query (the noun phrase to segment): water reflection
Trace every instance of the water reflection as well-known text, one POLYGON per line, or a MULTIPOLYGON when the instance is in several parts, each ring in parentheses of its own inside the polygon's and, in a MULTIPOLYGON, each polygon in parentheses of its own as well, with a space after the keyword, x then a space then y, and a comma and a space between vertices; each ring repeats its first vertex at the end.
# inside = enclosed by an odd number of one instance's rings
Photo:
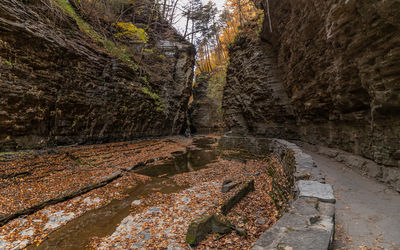
POLYGON ((149 165, 141 167, 134 172, 152 177, 165 176, 171 176, 177 174, 186 172, 195 171, 205 167, 209 163, 214 162, 217 158, 216 153, 212 150, 208 150, 198 149, 194 150, 188 149, 187 152, 177 155, 172 159, 160 164, 149 165))
POLYGON ((37 247, 33 245, 29 246, 28 249, 86 249, 92 237, 102 237, 112 234, 120 222, 131 213, 131 205, 132 201, 145 198, 155 192, 168 193, 177 192, 185 188, 177 185, 168 177, 180 173, 194 171, 207 167, 208 163, 214 162, 217 158, 215 151, 207 148, 213 148, 208 144, 217 142, 214 138, 195 138, 193 144, 200 148, 196 149, 189 148, 184 151, 175 153, 173 159, 165 161, 160 164, 151 164, 139 168, 135 172, 152 177, 151 181, 126 191, 128 197, 122 200, 114 200, 106 206, 96 209, 87 212, 81 216, 67 223, 66 225, 51 233, 45 241, 37 247))

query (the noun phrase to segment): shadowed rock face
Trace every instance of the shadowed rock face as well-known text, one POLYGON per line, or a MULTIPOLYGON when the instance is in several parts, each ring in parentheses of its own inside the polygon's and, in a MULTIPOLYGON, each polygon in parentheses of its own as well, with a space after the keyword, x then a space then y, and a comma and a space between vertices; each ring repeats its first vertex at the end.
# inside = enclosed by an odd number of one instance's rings
POLYGON ((141 67, 146 68, 146 80, 125 63, 107 53, 103 46, 95 42, 80 30, 76 22, 55 6, 47 6, 39 1, 30 1, 26 4, 16 0, 0 1, 0 150, 39 147, 62 144, 100 142, 131 139, 138 137, 163 135, 179 133, 185 125, 187 106, 190 95, 194 61, 194 49, 191 44, 184 42, 173 36, 168 36, 173 47, 159 46, 158 51, 168 50, 163 59, 157 53, 143 58, 141 67), (144 81, 150 90, 158 96, 158 100, 142 89, 144 81), (156 71, 148 66, 156 63, 162 66, 156 71))
POLYGON ((224 118, 228 128, 234 132, 238 130, 247 133, 270 136, 284 136, 291 139, 297 137, 305 142, 339 148, 369 158, 380 164, 400 167, 398 153, 400 146, 400 24, 400 1, 395 1, 311 0, 283 1, 269 0, 272 33, 270 29, 266 0, 256 1, 259 8, 264 9, 265 16, 261 34, 262 41, 258 49, 243 40, 252 35, 240 34, 244 37, 237 40, 230 52, 231 68, 228 72, 228 82, 224 94, 224 105, 227 109, 224 118), (263 64, 266 72, 259 77, 253 70, 261 71, 259 64, 263 64), (267 77, 274 72, 274 66, 279 71, 276 78, 267 77), (292 114, 294 118, 294 128, 290 119, 292 114), (293 129, 295 133, 287 133, 293 129), (273 88, 273 83, 279 87, 273 88))
POLYGON ((221 111, 221 101, 216 98, 210 97, 209 91, 209 86, 210 76, 206 73, 202 73, 196 77, 196 84, 193 88, 193 101, 190 107, 190 117, 191 125, 194 131, 192 132, 201 133, 210 133, 217 132, 221 131, 223 126, 221 111))
POLYGON ((236 41, 229 49, 230 63, 227 70, 227 83, 224 88, 223 101, 224 121, 228 129, 235 134, 245 135, 248 134, 271 137, 288 138, 296 138, 295 127, 295 117, 288 97, 282 84, 276 63, 276 58, 270 45, 261 41, 257 35, 252 31, 257 27, 247 27, 244 31, 237 36, 236 41))

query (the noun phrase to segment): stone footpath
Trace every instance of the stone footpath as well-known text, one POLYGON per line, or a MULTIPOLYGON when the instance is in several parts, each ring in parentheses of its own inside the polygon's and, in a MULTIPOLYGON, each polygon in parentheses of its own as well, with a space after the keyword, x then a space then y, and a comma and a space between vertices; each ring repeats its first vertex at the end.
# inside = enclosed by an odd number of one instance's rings
MULTIPOLYGON (((320 146, 311 145, 303 142, 296 142, 298 145, 307 150, 313 151, 328 157, 335 161, 339 162, 352 169, 358 173, 375 179, 381 182, 385 183, 389 185, 398 192, 400 192, 400 168, 378 164, 373 161, 360 156, 349 153, 342 150, 320 146)), ((400 159, 400 150, 395 152, 395 157, 400 159)))
POLYGON ((350 166, 344 163, 338 162, 323 155, 306 151, 309 155, 310 154, 321 169, 327 176, 327 181, 333 185, 334 190, 337 201, 336 206, 335 227, 336 225, 334 249, 381 249, 396 250, 400 249, 400 196, 398 192, 389 188, 387 184, 380 183, 366 176, 362 176, 350 166))
POLYGON ((310 155, 303 153, 301 149, 294 144, 283 140, 276 139, 272 139, 269 143, 270 150, 277 156, 280 157, 291 151, 295 159, 296 171, 295 178, 296 176, 297 199, 293 203, 290 210, 270 229, 265 232, 251 248, 255 250, 268 249, 322 250, 331 248, 333 244, 335 207, 335 199, 331 185, 325 183, 325 179, 310 155))

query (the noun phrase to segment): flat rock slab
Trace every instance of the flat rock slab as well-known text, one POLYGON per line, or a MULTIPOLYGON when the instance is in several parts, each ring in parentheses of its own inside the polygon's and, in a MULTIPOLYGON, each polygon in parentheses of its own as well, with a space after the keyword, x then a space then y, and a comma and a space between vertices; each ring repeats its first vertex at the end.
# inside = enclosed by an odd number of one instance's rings
POLYGON ((236 194, 234 194, 231 198, 227 200, 222 204, 221 209, 222 214, 226 215, 234 206, 238 203, 250 192, 254 191, 254 180, 251 180, 245 184, 238 190, 236 194))
POLYGON ((317 181, 323 183, 325 183, 325 177, 320 170, 320 169, 313 167, 306 167, 298 166, 298 164, 296 168, 296 172, 294 175, 297 181, 298 180, 310 180, 317 181))
POLYGON ((241 184, 241 182, 237 183, 234 183, 233 182, 223 185, 221 189, 222 193, 226 193, 228 192, 240 184, 241 184))
POLYGON ((313 197, 317 198, 321 201, 332 203, 333 203, 337 202, 333 194, 333 190, 331 185, 329 184, 323 184, 319 182, 315 181, 308 181, 300 180, 299 182, 298 180, 299 197, 313 197))
POLYGON ((333 214, 327 213, 327 212, 334 204, 318 201, 318 198, 301 197, 293 203, 292 208, 289 212, 283 215, 273 227, 268 230, 262 235, 260 237, 251 249, 254 250, 271 249, 316 250, 327 250, 333 236, 334 225, 333 222, 333 214), (315 218, 317 219, 313 222, 309 219, 315 218))
POLYGON ((197 218, 191 222, 188 228, 186 238, 186 242, 191 245, 197 245, 206 238, 208 234, 212 232, 216 233, 223 234, 229 233, 232 229, 232 225, 228 221, 224 221, 218 214, 213 214, 209 215, 203 215, 197 218))
POLYGON ((269 232, 262 236, 264 237, 259 239, 266 242, 260 241, 252 247, 252 250, 279 249, 308 250, 319 250, 326 249, 329 242, 331 236, 330 232, 321 229, 313 228, 306 229, 302 230, 287 228, 282 228, 269 232), (266 247, 269 242, 279 242, 276 244, 270 245, 266 247))

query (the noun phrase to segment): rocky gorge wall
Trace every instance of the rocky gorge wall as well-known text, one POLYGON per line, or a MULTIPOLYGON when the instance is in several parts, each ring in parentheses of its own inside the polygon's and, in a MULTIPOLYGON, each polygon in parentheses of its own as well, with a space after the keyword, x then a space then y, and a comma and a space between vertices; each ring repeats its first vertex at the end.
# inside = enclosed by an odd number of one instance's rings
POLYGON ((244 28, 242 32, 238 34, 234 43, 230 46, 229 51, 230 62, 227 71, 226 80, 227 82, 224 88, 222 106, 224 113, 224 121, 228 129, 235 134, 244 135, 254 135, 270 137, 289 138, 296 138, 295 119, 293 108, 282 84, 272 46, 260 40, 258 36, 254 30, 258 28, 255 24, 244 28))
POLYGON ((203 73, 196 76, 196 80, 195 85, 193 88, 193 101, 190 105, 189 113, 189 119, 191 124, 192 132, 201 133, 206 133, 221 132, 223 129, 222 115, 221 108, 221 100, 211 95, 210 85, 211 77, 208 73, 203 73))
POLYGON ((186 125, 186 115, 188 102, 191 94, 195 51, 193 46, 177 36, 172 28, 164 28, 168 34, 157 38, 158 43, 149 42, 142 56, 128 54, 126 48, 136 44, 120 46, 115 42, 103 37, 79 16, 78 12, 65 0, 34 1, 7 0, 0 3, 0 150, 9 150, 78 143, 91 143, 131 139, 139 137, 178 134, 186 125))
POLYGON ((301 140, 308 143, 336 148, 364 157, 386 166, 388 171, 397 170, 400 165, 400 24, 400 1, 304 0, 289 1, 263 0, 256 2, 257 7, 264 10, 264 21, 260 30, 254 25, 240 33, 229 52, 231 58, 223 100, 224 118, 227 128, 235 134, 245 134, 301 140), (257 35, 262 39, 253 39, 257 35))

